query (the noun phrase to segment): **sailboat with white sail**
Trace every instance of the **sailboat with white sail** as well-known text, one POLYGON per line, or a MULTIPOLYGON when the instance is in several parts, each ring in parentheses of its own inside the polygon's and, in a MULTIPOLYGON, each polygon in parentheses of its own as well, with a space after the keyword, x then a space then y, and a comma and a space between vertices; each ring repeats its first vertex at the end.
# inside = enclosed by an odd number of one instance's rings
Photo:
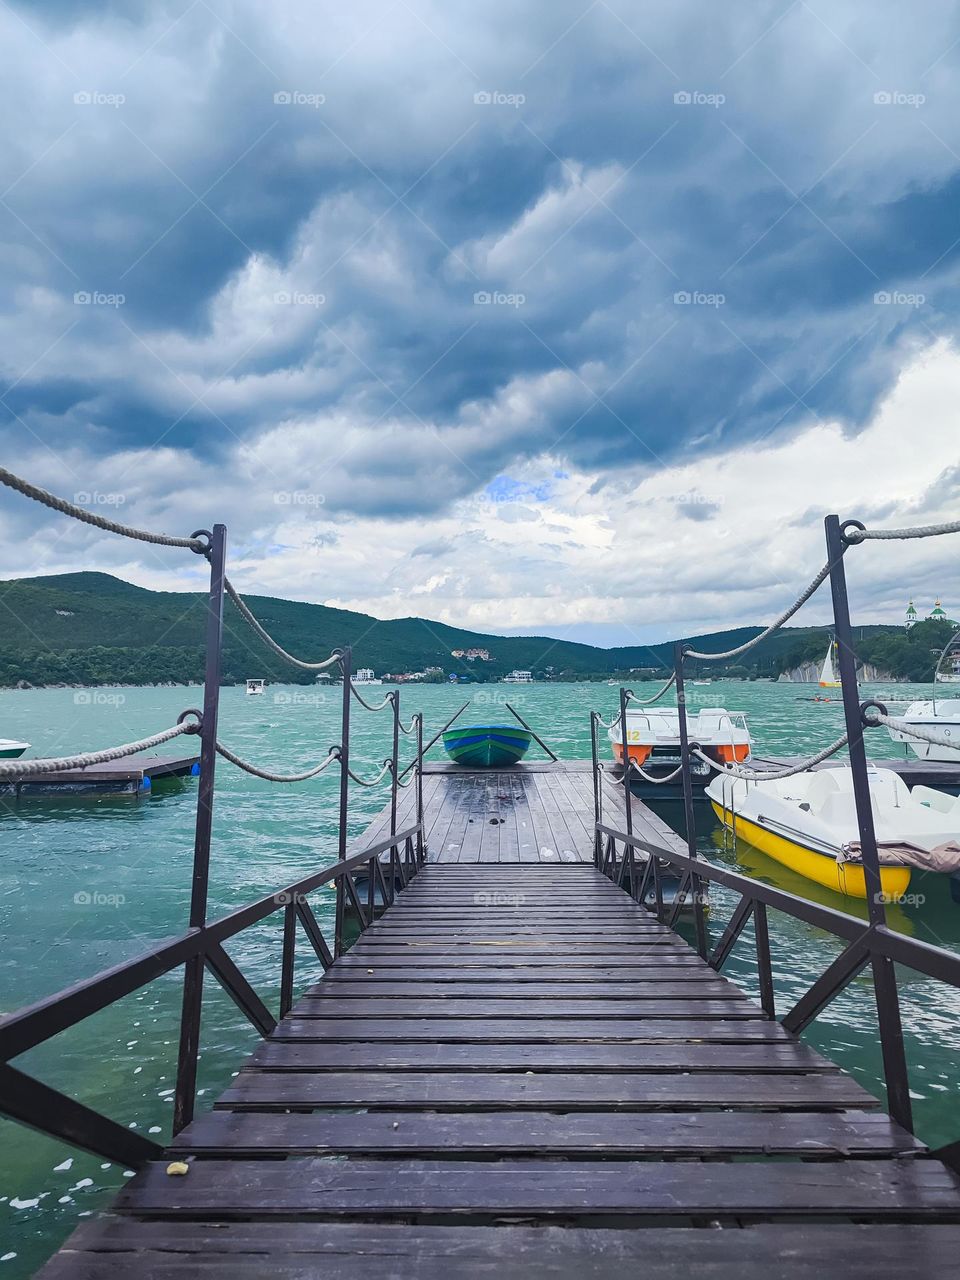
POLYGON ((835 688, 840 687, 841 683, 836 674, 833 657, 836 644, 835 640, 831 638, 819 676, 819 687, 824 688, 835 688))

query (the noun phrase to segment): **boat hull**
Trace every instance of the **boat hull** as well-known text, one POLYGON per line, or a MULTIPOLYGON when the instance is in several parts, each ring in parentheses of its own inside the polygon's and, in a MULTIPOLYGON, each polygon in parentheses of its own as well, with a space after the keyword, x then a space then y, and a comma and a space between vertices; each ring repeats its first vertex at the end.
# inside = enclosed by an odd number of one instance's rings
POLYGON ((0 759, 17 759, 21 757, 28 748, 29 744, 23 743, 9 743, 0 744, 0 759))
POLYGON ((501 768, 518 763, 528 750, 533 737, 529 731, 509 726, 467 726, 446 731, 443 735, 443 744, 448 756, 457 764, 473 768, 501 768))
MULTIPOLYGON (((842 863, 832 856, 813 850, 777 834, 726 809, 711 798, 712 808, 722 823, 760 851, 797 873, 838 893, 862 899, 867 897, 864 869, 861 865, 850 862, 842 863)), ((911 877, 911 867, 880 866, 881 891, 888 900, 897 901, 906 893, 911 877)))

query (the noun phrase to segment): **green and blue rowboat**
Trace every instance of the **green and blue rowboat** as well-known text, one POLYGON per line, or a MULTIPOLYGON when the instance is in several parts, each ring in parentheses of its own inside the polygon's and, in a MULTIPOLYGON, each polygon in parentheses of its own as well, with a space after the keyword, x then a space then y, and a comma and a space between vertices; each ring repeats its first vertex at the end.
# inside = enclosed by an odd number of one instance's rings
POLYGON ((521 760, 531 744, 532 738, 531 732, 514 725, 473 725, 448 729, 443 735, 444 748, 451 759, 458 764, 473 768, 498 768, 514 764, 521 760))

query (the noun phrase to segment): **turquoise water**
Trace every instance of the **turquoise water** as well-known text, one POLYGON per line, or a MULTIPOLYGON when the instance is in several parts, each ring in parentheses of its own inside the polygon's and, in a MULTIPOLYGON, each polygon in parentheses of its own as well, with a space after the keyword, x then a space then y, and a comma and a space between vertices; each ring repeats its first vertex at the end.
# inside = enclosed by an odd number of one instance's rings
MULTIPOLYGON (((0 871, 0 1009, 6 1012, 134 955, 186 925, 196 793, 195 779, 159 786, 146 797, 0 802, 4 854, 0 871)), ((161 1142, 169 1136, 179 1017, 179 973, 172 974, 24 1056, 16 1065, 161 1142)), ((211 917, 291 882, 336 855, 337 778, 332 773, 290 788, 262 782, 219 763, 210 892, 211 917)), ((29 1276, 78 1222, 107 1203, 128 1172, 0 1119, 0 1278, 29 1276)), ((0 735, 30 741, 33 755, 54 755, 127 741, 172 724, 180 711, 201 701, 200 689, 152 689, 4 691, 0 696, 0 735)), ((339 737, 340 691, 271 686, 263 698, 248 698, 242 689, 223 689, 220 737, 239 754, 283 772, 319 760, 339 737)), ((614 714, 618 691, 605 685, 510 687, 425 686, 403 689, 403 718, 422 708, 429 738, 467 697, 474 701, 465 718, 503 720, 505 697, 565 759, 589 756, 588 710, 614 714)), ((901 989, 919 1133, 932 1142, 960 1136, 957 1121, 960 994, 906 973, 901 989)), ((691 704, 746 710, 759 751, 807 754, 843 732, 840 702, 811 704, 809 687, 755 683, 720 684, 689 688, 691 704)), ((806 1035, 879 1096, 880 1063, 869 979, 859 979, 806 1035)), ((258 1037, 215 983, 207 980, 199 1080, 201 1108, 222 1090, 258 1037)), ((778 1006, 783 1012, 839 950, 839 944, 805 925, 771 914, 778 1006)), ((779 885, 856 914, 858 905, 798 877, 746 846, 726 851, 706 805, 697 817, 702 852, 779 885)), ((893 911, 892 924, 913 935, 960 949, 960 907, 953 907, 944 879, 915 877, 910 889, 924 893, 924 903, 893 911)), ((227 947, 245 974, 274 1008, 279 984, 280 914, 241 935, 227 947)), ((354 712, 353 766, 367 777, 389 752, 389 713, 354 712)), ((352 791, 351 835, 359 834, 388 798, 384 788, 352 791)), ((757 978, 747 933, 725 970, 752 991, 757 978)), ((870 686, 868 696, 910 697, 926 688, 870 686)), ((315 895, 321 924, 332 924, 332 892, 315 895)), ((303 978, 315 976, 309 946, 302 941, 297 952, 303 978)), ((895 754, 885 734, 876 730, 870 739, 873 755, 895 754)), ((725 921, 731 903, 722 893, 715 895, 714 920, 725 921)), ((666 805, 663 814, 677 824, 676 806, 666 805)))

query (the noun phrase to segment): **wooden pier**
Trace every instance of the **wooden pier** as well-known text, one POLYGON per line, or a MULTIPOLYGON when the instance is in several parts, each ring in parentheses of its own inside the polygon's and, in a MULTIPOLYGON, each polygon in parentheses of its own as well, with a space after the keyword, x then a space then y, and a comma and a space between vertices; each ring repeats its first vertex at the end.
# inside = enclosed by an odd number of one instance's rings
POLYGON ((7 781, 0 781, 0 796, 30 797, 69 795, 137 794, 149 791, 155 781, 190 776, 199 772, 199 755, 195 754, 172 757, 133 756, 81 768, 23 775, 7 781))
MULTIPOLYGON (((42 1272, 44 1280, 112 1280, 147 1276, 372 1278, 403 1277, 677 1277, 690 1273, 741 1279, 936 1276, 953 1270, 960 1245, 960 1179, 880 1109, 859 1084, 780 1025, 593 865, 593 798, 588 767, 527 765, 500 772, 424 771, 428 863, 387 909, 278 1022, 210 1112, 197 1118, 126 1186, 109 1214, 84 1224, 42 1272), (183 1177, 168 1168, 177 1159, 190 1165, 183 1177)), ((686 849, 639 801, 633 811, 633 830, 686 849)), ((369 850, 389 831, 387 810, 359 842, 369 850)), ((605 780, 610 820, 619 823, 616 785, 605 780)), ((413 797, 401 801, 400 829, 413 797)))

